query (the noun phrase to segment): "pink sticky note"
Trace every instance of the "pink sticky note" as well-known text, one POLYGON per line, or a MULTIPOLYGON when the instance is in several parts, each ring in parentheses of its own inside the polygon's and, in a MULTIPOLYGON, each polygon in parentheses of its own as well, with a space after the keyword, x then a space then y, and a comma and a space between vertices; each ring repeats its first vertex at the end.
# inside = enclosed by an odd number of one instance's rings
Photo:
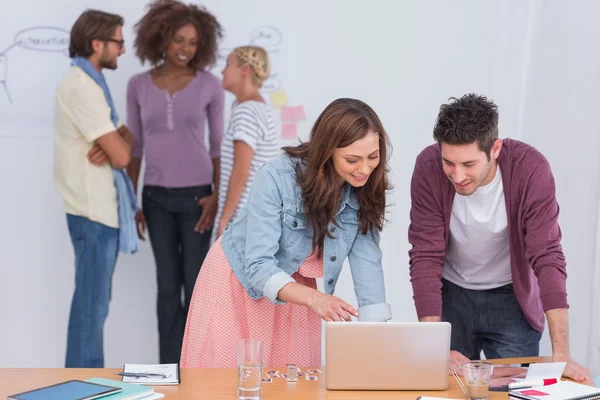
POLYGON ((529 389, 531 390, 526 390, 518 392, 520 393, 527 396, 546 396, 549 394, 544 392, 543 392, 533 389, 529 389))
POLYGON ((295 106, 291 107, 281 106, 281 117, 282 121, 287 122, 295 122, 306 119, 306 115, 303 106, 295 106))
POLYGON ((283 123, 282 126, 282 137, 285 139, 293 139, 297 138, 297 127, 295 123, 283 123))
POLYGON ((304 109, 303 106, 297 106, 296 109, 296 121, 305 120, 306 118, 306 114, 304 109))

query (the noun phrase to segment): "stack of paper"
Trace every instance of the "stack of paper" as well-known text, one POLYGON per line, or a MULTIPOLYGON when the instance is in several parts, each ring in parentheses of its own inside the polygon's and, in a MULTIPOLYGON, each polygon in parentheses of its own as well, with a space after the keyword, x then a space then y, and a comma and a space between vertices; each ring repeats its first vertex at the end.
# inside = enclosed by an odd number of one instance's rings
POLYGON ((526 377, 522 383, 524 385, 530 382, 532 386, 514 390, 509 391, 509 395, 510 399, 529 400, 588 400, 600 398, 600 389, 569 381, 560 381, 566 365, 566 362, 556 362, 552 363, 542 363, 530 364, 526 377), (532 385, 538 381, 553 379, 557 379, 558 383, 541 386, 534 386, 532 385))

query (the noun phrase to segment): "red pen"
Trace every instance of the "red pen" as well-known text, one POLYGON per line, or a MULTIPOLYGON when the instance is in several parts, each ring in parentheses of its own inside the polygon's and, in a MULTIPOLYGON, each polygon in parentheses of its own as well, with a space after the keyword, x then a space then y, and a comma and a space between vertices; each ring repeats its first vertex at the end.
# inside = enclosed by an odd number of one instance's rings
POLYGON ((515 389, 530 388, 551 385, 557 383, 557 379, 555 378, 551 378, 549 379, 545 379, 526 381, 514 382, 509 384, 508 387, 510 389, 515 389))

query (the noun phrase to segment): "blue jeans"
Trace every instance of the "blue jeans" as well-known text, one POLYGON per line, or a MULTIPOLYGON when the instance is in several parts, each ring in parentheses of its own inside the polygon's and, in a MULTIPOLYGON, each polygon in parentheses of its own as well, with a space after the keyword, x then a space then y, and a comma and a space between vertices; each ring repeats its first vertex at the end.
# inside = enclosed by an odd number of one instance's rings
POLYGON ((104 368, 103 339, 103 330, 105 321, 108 314, 111 291, 111 284, 118 253, 119 230, 88 219, 84 217, 67 214, 67 221, 75 255, 75 289, 72 301, 68 329, 66 364, 66 368, 104 368))
POLYGON ((515 295, 513 285, 509 284, 498 288, 487 290, 475 290, 465 289, 442 278, 442 320, 452 324, 451 339, 451 349, 458 351, 471 360, 479 360, 482 349, 487 359, 538 356, 541 333, 532 328, 525 318, 515 295))
POLYGON ((211 229, 202 234, 195 232, 194 228, 202 213, 202 209, 198 204, 198 200, 213 193, 210 185, 182 188, 169 188, 146 185, 143 190, 143 210, 146 220, 151 244, 156 264, 158 293, 157 298, 157 310, 159 337, 159 353, 160 363, 179 363, 187 315, 197 277, 210 247, 211 229))

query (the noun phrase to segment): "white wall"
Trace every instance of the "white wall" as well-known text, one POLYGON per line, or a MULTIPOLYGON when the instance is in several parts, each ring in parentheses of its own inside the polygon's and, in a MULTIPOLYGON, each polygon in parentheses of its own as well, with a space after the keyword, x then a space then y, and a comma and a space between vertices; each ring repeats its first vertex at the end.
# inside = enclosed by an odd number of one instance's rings
MULTIPOLYGON (((304 2, 211 0, 202 3, 218 15, 230 36, 242 37, 248 27, 272 23, 284 27, 286 38, 286 90, 291 103, 304 105, 309 119, 299 127, 306 138, 312 122, 332 99, 345 96, 363 99, 378 112, 395 146, 391 162, 395 189, 390 196, 389 224, 382 237, 387 292, 395 320, 416 319, 408 275, 408 239, 409 183, 415 157, 421 149, 432 142, 432 128, 440 104, 468 92, 486 93, 500 106, 502 137, 522 137, 540 147, 549 157, 557 174, 565 243, 571 276, 583 276, 585 266, 593 263, 593 253, 578 233, 582 228, 594 230, 593 220, 577 202, 577 196, 593 197, 588 185, 576 185, 586 176, 597 178, 598 165, 589 162, 584 174, 576 172, 572 159, 583 160, 571 144, 572 152, 561 156, 561 150, 570 148, 565 139, 583 131, 592 136, 592 97, 599 87, 595 77, 584 84, 568 57, 586 55, 584 70, 591 72, 597 63, 591 51, 582 54, 576 38, 568 35, 573 24, 582 30, 595 28, 590 10, 574 6, 571 13, 562 14, 559 2, 552 3, 553 12, 544 13, 539 3, 515 0, 503 2, 457 1, 453 2, 413 1, 398 2, 349 0, 304 2), (558 48, 563 51, 553 55, 549 44, 557 42, 555 26, 566 36, 558 48), (589 113, 578 112, 577 96, 589 103, 589 113), (558 96, 568 91, 571 104, 566 108, 558 96), (550 100, 558 106, 549 121, 543 118, 552 111, 550 100)), ((1 199, 3 223, 0 227, 1 258, 0 301, 0 366, 58 367, 63 364, 68 313, 73 287, 73 255, 59 196, 52 184, 52 137, 24 138, 25 132, 16 137, 0 137, 0 168, 5 172, 1 199)), ((114 278, 113 299, 105 336, 106 365, 115 367, 127 362, 157 362, 154 262, 147 242, 138 255, 120 257, 114 278)), ((58 25, 68 28, 84 7, 74 0, 61 0, 61 8, 41 1, 36 9, 25 3, 12 3, 10 13, 0 17, 0 49, 12 39, 13 31, 31 25, 58 25)), ((10 71, 16 100, 29 106, 27 115, 16 115, 0 95, 0 132, 27 124, 39 114, 51 114, 54 80, 31 84, 27 73, 10 71)), ((575 339, 589 334, 590 286, 587 282, 576 283, 571 277, 569 285, 575 339)), ((129 46, 117 71, 107 73, 115 102, 124 116, 126 79, 142 69, 129 46)), ((126 43, 134 41, 130 29, 142 14, 145 1, 89 1, 85 5, 123 14, 126 19, 126 43)), ((48 61, 38 53, 19 51, 19 56, 11 56, 11 68, 20 62, 27 68, 39 68, 41 76, 54 77, 68 61, 48 61)), ((349 301, 355 301, 349 270, 343 273, 336 293, 349 301)), ((574 340, 571 345, 584 363, 586 345, 574 340)), ((51 134, 51 120, 44 119, 38 134, 51 134)), ((581 141, 582 150, 592 152, 590 142, 581 141)), ((550 353, 546 337, 543 352, 550 353)))
POLYGON ((597 118, 600 113, 600 104, 597 98, 600 82, 598 71, 600 57, 595 49, 600 32, 600 3, 593 1, 562 2, 535 0, 533 4, 532 32, 523 111, 523 139, 537 146, 550 161, 557 184, 557 195, 561 211, 560 223, 563 235, 563 246, 568 265, 568 282, 567 287, 570 305, 571 345, 573 357, 593 367, 595 373, 600 372, 597 368, 600 340, 596 329, 600 309, 592 301, 599 284, 597 275, 599 261, 596 257, 598 246, 598 211, 600 196, 600 142, 597 118))

